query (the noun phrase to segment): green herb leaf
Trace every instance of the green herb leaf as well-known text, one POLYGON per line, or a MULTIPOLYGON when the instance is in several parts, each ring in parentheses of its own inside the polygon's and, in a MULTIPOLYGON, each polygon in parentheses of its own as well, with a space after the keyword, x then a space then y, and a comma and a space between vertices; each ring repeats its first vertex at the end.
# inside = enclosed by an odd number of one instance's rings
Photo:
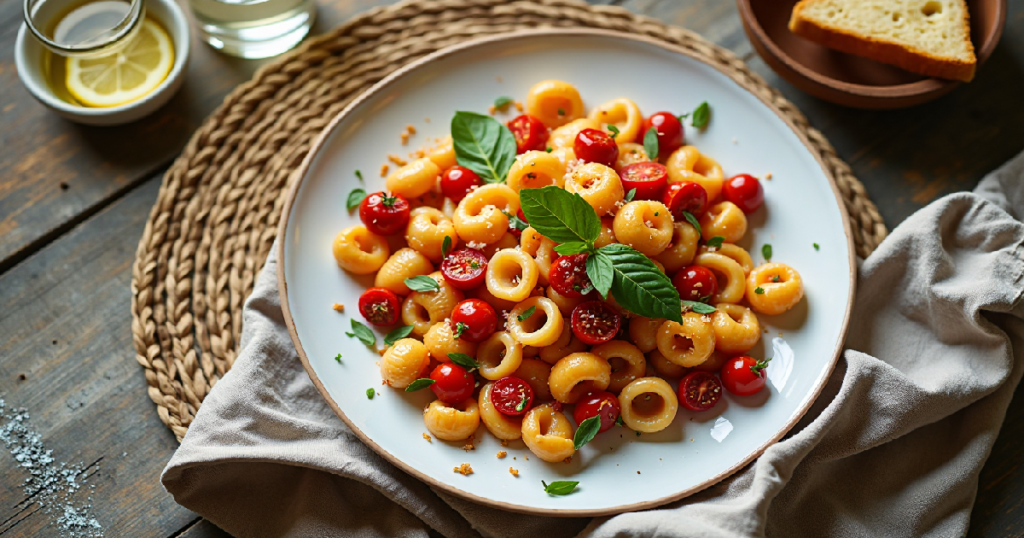
POLYGON ((372 400, 374 398, 375 394, 375 389, 373 388, 368 388, 366 391, 366 395, 368 399, 372 400))
POLYGON ((514 102, 513 98, 506 96, 500 96, 494 100, 493 106, 498 109, 502 109, 514 102))
POLYGON ((656 129, 652 128, 647 130, 643 142, 644 149, 650 159, 656 162, 659 156, 659 142, 657 136, 656 129))
POLYGON ((414 392, 430 386, 436 382, 432 379, 426 378, 418 378, 411 383, 405 388, 405 392, 414 392))
POLYGON ((619 305, 636 314, 651 318, 664 318, 682 322, 680 295, 667 276, 654 265, 648 257, 625 245, 617 243, 612 243, 600 249, 597 254, 610 260, 614 275, 611 291, 614 298, 619 305))
POLYGON ((364 181, 363 175, 359 169, 355 170, 355 174, 359 181, 364 181))
POLYGON ((566 495, 571 493, 575 490, 579 483, 578 481, 556 481, 549 484, 542 480, 542 484, 544 488, 544 491, 550 495, 566 495))
POLYGON ((599 431, 601 423, 600 416, 596 415, 586 419, 578 426, 573 439, 575 449, 578 450, 593 439, 599 431))
POLYGON ((768 363, 772 360, 772 356, 768 358, 760 361, 756 361, 754 365, 750 366, 750 370, 756 375, 760 376, 761 371, 768 367, 768 363))
POLYGON ((710 247, 719 248, 721 247, 724 241, 724 236, 714 236, 706 242, 706 245, 710 247))
POLYGON ((434 292, 439 290, 440 286, 437 281, 429 276, 424 275, 421 275, 410 278, 406 278, 404 281, 405 285, 414 291, 423 292, 434 292))
POLYGON ((351 321, 352 332, 346 334, 352 337, 358 338, 360 340, 367 346, 372 346, 376 344, 376 337, 370 329, 360 322, 353 318, 351 321))
POLYGON ((621 415, 616 419, 615 424, 621 427, 622 426, 624 426, 624 423, 622 419, 621 415))
POLYGON ((558 107, 557 112, 559 116, 565 116, 566 113, 565 113, 564 109, 558 107))
POLYGON ((383 343, 388 346, 392 345, 399 340, 407 337, 413 331, 413 326, 409 325, 403 326, 393 330, 386 335, 383 343))
POLYGON ((508 218, 509 224, 509 228, 520 231, 524 231, 529 227, 529 223, 519 218, 518 215, 512 214, 506 211, 502 210, 502 213, 508 218))
POLYGON ((681 300, 682 305, 697 313, 702 314, 709 314, 715 312, 717 309, 714 307, 705 303, 695 301, 681 300))
POLYGON ((820 249, 820 245, 817 243, 813 243, 813 248, 817 251, 821 250, 820 249))
POLYGON ((569 192, 554 185, 541 188, 527 189, 520 191, 521 208, 530 225, 542 235, 557 243, 582 242, 590 245, 596 240, 600 232, 600 220, 591 206, 578 194, 569 192))
POLYGON ((702 229, 698 221, 694 215, 686 211, 683 211, 683 215, 686 220, 694 227, 698 234, 698 236, 702 236, 702 229))
POLYGON ((764 294, 765 292, 763 288, 759 286, 755 288, 755 294, 764 294))
POLYGON ((531 306, 521 314, 518 317, 519 322, 523 322, 533 315, 536 310, 536 306, 531 306))
POLYGON ((448 358, 454 363, 468 370, 479 369, 479 365, 473 358, 466 354, 454 352, 448 354, 448 358))
POLYGON ((362 201, 366 198, 367 194, 365 190, 361 188, 357 188, 352 190, 348 196, 346 204, 349 211, 351 211, 359 207, 362 201))
POLYGON ((636 194, 637 190, 636 188, 631 188, 626 194, 624 198, 625 203, 631 202, 634 198, 636 194))
POLYGON ((446 258, 451 248, 452 242, 451 236, 445 234, 442 244, 442 258, 446 258))
POLYGON ((548 153, 552 153, 553 149, 553 148, 549 146, 549 147, 546 148, 546 152, 548 153))
POLYGON ((524 395, 521 400, 514 409, 518 412, 522 412, 525 408, 528 402, 528 398, 524 395))
POLYGON ((458 339, 461 335, 468 327, 465 323, 461 322, 457 322, 455 326, 454 337, 458 339))
POLYGON ((620 130, 613 124, 609 124, 608 123, 607 128, 611 133, 611 137, 613 140, 620 134, 620 130))
POLYGON ((591 252, 592 248, 589 244, 581 242, 574 242, 562 243, 555 246, 554 249, 559 255, 568 255, 591 252))
POLYGON ((706 101, 700 104, 692 113, 691 125, 699 129, 703 129, 709 123, 710 115, 710 107, 706 101))
POLYGON ((641 432, 640 431, 636 431, 635 433, 637 437, 640 437, 641 436, 641 432))
POLYGON ((779 282, 780 279, 780 275, 777 274, 772 276, 772 282, 779 282))
POLYGON ((603 299, 607 299, 607 295, 613 284, 614 280, 614 270, 611 258, 599 251, 587 257, 586 265, 587 276, 590 278, 591 282, 603 299))
POLYGON ((450 128, 457 163, 475 172, 487 183, 499 183, 504 181, 508 171, 515 159, 517 148, 514 136, 505 125, 489 116, 472 112, 458 111, 452 119, 450 128))
POLYGON ((762 255, 766 261, 770 261, 773 254, 773 250, 771 244, 766 243, 762 247, 761 251, 762 255))
POLYGON ((342 359, 342 354, 340 353, 335 357, 336 363, 337 361, 340 365, 342 362, 341 357, 342 359))

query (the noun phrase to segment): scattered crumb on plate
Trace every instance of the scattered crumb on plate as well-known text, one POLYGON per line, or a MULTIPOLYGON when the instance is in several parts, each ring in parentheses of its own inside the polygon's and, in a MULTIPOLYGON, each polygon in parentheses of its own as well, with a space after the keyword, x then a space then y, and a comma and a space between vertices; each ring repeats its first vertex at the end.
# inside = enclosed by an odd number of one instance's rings
POLYGON ((517 477, 519 476, 519 472, 518 470, 511 467, 509 467, 509 471, 512 476, 517 477))
POLYGON ((343 313, 345 308, 343 304, 339 303, 334 303, 332 307, 333 309, 334 310, 340 313, 343 313))
POLYGON ((498 459, 502 459, 506 457, 507 456, 507 452, 505 451, 499 451, 496 456, 498 459))
POLYGON ((469 476, 467 475, 473 474, 473 469, 469 463, 463 463, 459 466, 453 468, 453 471, 460 474, 464 476, 469 476))
POLYGON ((429 434, 425 433, 423 433, 422 436, 425 440, 432 443, 432 438, 429 434))

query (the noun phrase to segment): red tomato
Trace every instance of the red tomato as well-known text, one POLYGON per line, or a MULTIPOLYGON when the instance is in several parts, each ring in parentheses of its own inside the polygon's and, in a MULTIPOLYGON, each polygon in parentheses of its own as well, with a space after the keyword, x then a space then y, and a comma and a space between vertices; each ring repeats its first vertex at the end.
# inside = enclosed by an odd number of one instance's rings
POLYGON ((483 284, 488 261, 487 257, 479 250, 468 248, 462 248, 449 253, 441 262, 440 269, 445 280, 454 287, 461 290, 470 290, 483 284))
POLYGON ((601 130, 588 128, 581 131, 577 134, 574 144, 574 149, 576 157, 586 162, 594 162, 613 167, 618 159, 619 151, 617 144, 608 134, 601 130))
POLYGON ((532 150, 544 150, 549 134, 545 125, 538 119, 527 114, 523 114, 509 121, 507 125, 516 140, 517 148, 517 154, 521 154, 532 150))
POLYGON ((586 272, 586 266, 587 254, 575 254, 558 257, 551 265, 549 276, 549 284, 560 294, 569 298, 579 298, 584 296, 583 290, 593 286, 586 272))
MULTIPOLYGON (((512 219, 510 219, 509 230, 517 239, 521 238, 522 231, 513 224, 512 219)), ((521 208, 517 212, 516 216, 523 224, 528 225, 528 221, 525 216, 521 208)))
POLYGON ((529 411, 533 399, 533 390, 527 382, 519 378, 511 376, 506 376, 495 382, 491 389, 490 396, 493 405, 501 414, 513 416, 522 415, 529 411))
POLYGON ((493 307, 485 301, 478 299, 466 299, 459 303, 454 309, 451 316, 451 321, 456 337, 472 342, 480 342, 491 336, 497 330, 498 322, 497 315, 493 307))
POLYGON ((471 396, 475 387, 475 377, 460 366, 453 363, 441 363, 430 373, 430 379, 436 381, 430 387, 440 401, 450 404, 456 404, 465 400, 471 396))
POLYGON ((592 300, 580 304, 573 309, 571 320, 571 327, 575 335, 583 342, 588 345, 597 345, 611 340, 618 332, 621 326, 621 317, 612 307, 600 300, 592 300))
POLYGON ((600 416, 600 426, 599 433, 607 430, 614 426, 621 413, 621 408, 617 397, 610 392, 603 391, 589 393, 585 395, 576 403, 573 415, 574 419, 578 425, 588 418, 595 416, 600 416))
POLYGON ((404 231, 409 220, 410 206, 407 200, 399 195, 388 195, 383 192, 377 192, 369 195, 361 202, 359 210, 360 218, 368 230, 379 235, 391 235, 404 231))
POLYGON ((679 385, 679 401, 686 408, 693 411, 705 411, 715 406, 722 396, 722 385, 715 375, 707 372, 699 371, 693 371, 682 378, 679 385))
POLYGON ((697 218, 704 214, 708 202, 707 193, 702 186, 693 182, 683 181, 669 184, 663 195, 662 201, 669 209, 674 219, 681 223, 684 219, 683 211, 689 212, 697 218))
POLYGON ((702 266, 692 265, 683 268, 673 277, 672 281, 683 300, 706 302, 718 292, 718 285, 717 278, 711 270, 702 266))
POLYGON ((746 396, 756 394, 765 386, 766 377, 764 370, 771 359, 760 361, 748 356, 740 356, 727 360, 720 373, 723 385, 729 392, 741 396, 746 396))
POLYGON ((661 200, 667 185, 668 174, 666 166, 653 162, 632 163, 621 170, 620 177, 623 187, 627 193, 632 189, 636 189, 634 200, 661 200))
POLYGON ((764 193, 763 188, 758 179, 748 174, 739 174, 727 180, 723 187, 723 195, 726 200, 736 205, 745 213, 751 213, 757 210, 763 204, 764 198, 764 193))
POLYGON ((456 165, 450 168, 443 173, 440 184, 442 193, 456 203, 462 200, 475 187, 482 185, 482 181, 476 173, 469 169, 461 166, 456 165))
POLYGON ((648 156, 653 159, 658 158, 667 158, 670 154, 683 145, 684 135, 683 127, 676 116, 668 112, 659 112, 650 116, 643 122, 639 139, 642 141, 648 129, 654 128, 657 135, 659 146, 659 156, 648 156))
POLYGON ((399 300, 397 295, 390 290, 382 287, 374 287, 366 290, 359 299, 358 308, 363 317, 371 324, 379 326, 388 326, 397 322, 399 314, 399 300))

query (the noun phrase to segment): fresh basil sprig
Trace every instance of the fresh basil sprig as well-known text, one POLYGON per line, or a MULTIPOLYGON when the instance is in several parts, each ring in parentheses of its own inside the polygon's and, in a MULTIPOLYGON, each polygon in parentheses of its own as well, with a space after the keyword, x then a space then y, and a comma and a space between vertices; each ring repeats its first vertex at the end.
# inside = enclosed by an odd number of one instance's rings
POLYGON ((624 198, 625 203, 626 202, 631 202, 634 198, 636 194, 637 190, 636 188, 631 188, 626 194, 624 198))
POLYGON ((348 196, 346 205, 348 210, 351 211, 356 208, 358 208, 367 195, 366 191, 361 188, 357 188, 352 190, 348 196))
POLYGON ((389 332, 385 337, 384 344, 388 346, 392 345, 399 340, 407 337, 413 331, 413 326, 409 325, 405 325, 389 332))
POLYGON ((411 383, 405 388, 405 392, 413 392, 418 391, 431 385, 435 383, 435 380, 428 378, 418 378, 411 383))
POLYGON ((504 181, 509 169, 515 160, 517 148, 514 136, 505 125, 489 116, 472 112, 457 111, 451 122, 450 130, 457 163, 471 170, 487 183, 499 183, 504 181))
POLYGON ((518 317, 518 321, 523 322, 530 318, 534 314, 536 310, 536 306, 531 306, 521 314, 518 317))
POLYGON ((718 310, 715 307, 702 302, 683 300, 682 305, 699 314, 709 314, 718 310))
POLYGON ((549 484, 542 480, 542 484, 544 488, 544 491, 550 495, 566 495, 573 492, 575 490, 579 483, 578 481, 556 481, 549 484))
POLYGON ((702 235, 702 229, 697 219, 694 215, 686 211, 682 211, 683 215, 686 220, 694 227, 698 234, 698 236, 702 235))
POLYGON ((772 244, 765 243, 762 247, 761 252, 766 262, 770 260, 773 254, 772 244))
POLYGON ((600 416, 596 415, 583 420, 579 425, 574 435, 573 439, 575 450, 579 450, 583 446, 592 440, 600 430, 601 422, 600 416))
POLYGON ((497 109, 501 109, 514 102, 513 98, 506 96, 500 96, 494 100, 493 106, 497 109))
POLYGON ((658 160, 660 148, 659 147, 659 141, 657 137, 657 133, 655 127, 647 130, 643 140, 643 146, 645 151, 650 159, 655 162, 658 160))
POLYGON ((349 321, 351 321, 352 332, 346 332, 346 335, 360 339, 366 346, 372 346, 376 344, 376 336, 370 329, 360 322, 353 318, 349 321))
POLYGON ((453 352, 448 354, 448 358, 454 363, 468 370, 479 369, 480 365, 471 357, 463 353, 453 352))
POLYGON ((414 277, 405 279, 404 282, 407 287, 414 291, 421 292, 434 292, 439 290, 440 286, 436 280, 426 275, 419 275, 414 277))
POLYGON ((520 192, 521 209, 530 225, 540 234, 557 243, 567 243, 580 242, 592 246, 600 233, 600 221, 591 205, 576 193, 571 193, 557 186, 549 186, 538 189, 525 189, 520 192))
POLYGON ((451 248, 452 242, 451 236, 445 234, 442 244, 442 258, 446 258, 451 248))
POLYGON ((703 129, 709 123, 710 115, 710 108, 707 102, 704 101, 694 110, 691 116, 691 125, 699 129, 703 129))
POLYGON ((723 245, 724 241, 724 236, 715 236, 708 240, 707 239, 706 245, 709 247, 719 248, 723 245))

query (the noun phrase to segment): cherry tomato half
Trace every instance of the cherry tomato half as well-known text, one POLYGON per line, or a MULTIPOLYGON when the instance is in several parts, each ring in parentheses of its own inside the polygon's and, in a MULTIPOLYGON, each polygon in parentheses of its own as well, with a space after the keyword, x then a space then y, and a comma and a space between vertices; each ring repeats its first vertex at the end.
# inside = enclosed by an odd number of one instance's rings
POLYGON ((360 297, 358 301, 358 308, 363 317, 371 324, 379 326, 388 326, 397 322, 399 314, 399 300, 397 295, 390 290, 382 287, 374 287, 366 290, 360 297))
POLYGON ((678 222, 684 221, 683 211, 689 212, 697 218, 703 215, 707 207, 708 199, 706 190, 699 184, 687 181, 683 181, 669 184, 663 195, 662 201, 669 209, 674 219, 678 222))
POLYGON ((547 128, 539 119, 527 114, 523 114, 509 121, 507 125, 516 140, 517 148, 517 154, 521 154, 532 150, 544 150, 549 134, 547 128))
POLYGON ((583 291, 588 288, 592 288, 592 284, 586 272, 586 266, 587 254, 575 254, 558 257, 551 265, 549 276, 549 284, 560 294, 569 298, 579 298, 584 296, 583 291))
POLYGON ((482 185, 482 181, 476 173, 469 169, 461 166, 456 165, 448 169, 442 174, 440 185, 443 195, 449 198, 456 203, 462 200, 475 187, 482 185))
POLYGON ((613 167, 618 159, 619 151, 617 144, 608 134, 601 130, 588 128, 580 131, 577 135, 574 144, 574 149, 576 157, 586 162, 600 163, 606 166, 613 167))
POLYGON ((699 371, 693 371, 682 378, 679 385, 679 401, 683 406, 692 411, 705 411, 715 406, 722 396, 722 384, 715 375, 707 372, 699 371))
POLYGON ((718 285, 717 278, 711 270, 702 266, 692 265, 683 268, 677 272, 672 281, 683 300, 706 302, 718 292, 718 285))
POLYGON ((464 368, 454 363, 441 363, 430 373, 430 379, 436 381, 430 387, 440 401, 450 404, 456 404, 465 400, 471 396, 475 387, 475 377, 464 368))
POLYGON ((484 282, 488 259, 481 251, 469 248, 462 248, 449 253, 441 262, 440 269, 445 280, 454 287, 461 290, 468 290, 478 287, 484 282))
POLYGON ((465 299, 454 308, 450 319, 455 335, 459 338, 472 342, 480 342, 491 336, 496 331, 498 324, 497 315, 493 307, 485 301, 478 299, 465 299))
POLYGON ((613 393, 605 391, 590 392, 580 398, 575 405, 573 417, 578 425, 588 418, 595 416, 600 416, 600 426, 599 433, 607 430, 614 426, 621 413, 621 408, 618 399, 613 393))
POLYGON ((657 135, 659 146, 659 156, 649 156, 653 159, 659 157, 662 159, 666 158, 677 149, 683 145, 684 135, 683 127, 676 116, 669 112, 658 112, 645 119, 642 125, 640 136, 641 141, 649 129, 654 128, 657 135))
POLYGON ((378 192, 367 195, 360 204, 359 211, 361 220, 368 230, 379 235, 392 235, 405 230, 409 220, 410 206, 407 200, 399 195, 388 195, 383 192, 378 192))
POLYGON ((741 396, 746 396, 756 394, 765 386, 766 380, 765 370, 770 359, 760 361, 748 356, 740 356, 729 359, 724 365, 720 373, 723 385, 729 392, 741 396))
POLYGON ((491 402, 500 413, 511 416, 523 415, 530 409, 534 397, 532 388, 527 382, 519 378, 511 376, 506 376, 495 382, 490 391, 491 402))
POLYGON ((623 168, 619 175, 624 189, 627 193, 632 189, 637 189, 633 200, 661 200, 668 183, 668 174, 666 166, 653 162, 642 162, 631 164, 623 168))
POLYGON ((618 332, 621 326, 621 316, 610 306, 601 300, 591 300, 580 304, 573 309, 571 320, 571 327, 574 334, 583 342, 588 345, 597 345, 611 340, 618 332))
POLYGON ((728 179, 723 186, 723 195, 726 200, 736 205, 745 213, 751 213, 757 210, 764 203, 764 193, 763 188, 758 179, 748 174, 740 174, 728 179))

